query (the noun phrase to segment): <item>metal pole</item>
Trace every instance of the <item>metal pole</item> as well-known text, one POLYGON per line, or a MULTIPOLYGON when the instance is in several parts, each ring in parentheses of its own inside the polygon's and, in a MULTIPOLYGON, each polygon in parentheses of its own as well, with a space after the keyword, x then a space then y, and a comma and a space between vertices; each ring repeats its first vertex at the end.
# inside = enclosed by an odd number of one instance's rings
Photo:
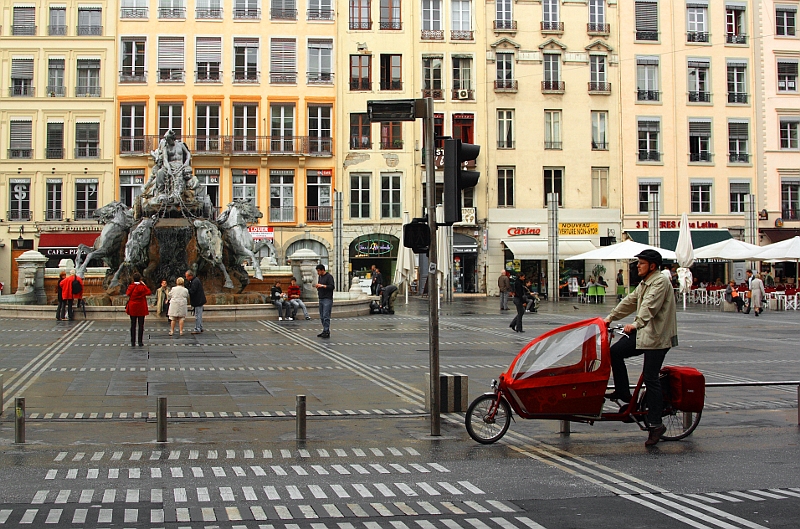
POLYGON ((432 98, 424 98, 425 110, 423 119, 425 130, 426 199, 426 203, 430 233, 428 281, 429 323, 430 397, 430 420, 431 436, 440 436, 440 412, 441 394, 439 384, 439 342, 438 283, 436 273, 438 260, 436 238, 437 230, 435 212, 436 208, 435 203, 434 131, 434 111, 432 98))
POLYGON ((335 279, 338 285, 344 285, 339 288, 346 290, 350 286, 345 284, 344 275, 343 248, 343 196, 341 191, 336 191, 334 195, 335 218, 334 219, 334 235, 335 279))
POLYGON ((569 436, 571 432, 570 427, 570 421, 566 420, 561 420, 560 423, 560 428, 559 433, 564 436, 569 436))
POLYGON ((655 247, 660 247, 659 212, 659 193, 650 193, 649 200, 649 237, 648 244, 655 247))
POLYGON ((559 195, 556 193, 548 193, 547 197, 548 203, 548 299, 557 303, 559 302, 559 282, 560 278, 559 259, 559 254, 558 250, 559 242, 558 215, 558 199, 559 195))
POLYGON ((306 440, 306 395, 296 395, 296 440, 306 440))
POLYGON ((4 394, 3 379, 3 375, 0 374, 0 417, 3 415, 4 411, 4 394))
POLYGON ((163 443, 167 441, 167 397, 158 397, 157 402, 157 442, 163 443))
POLYGON ((25 444, 25 398, 15 398, 15 443, 20 444, 25 444))

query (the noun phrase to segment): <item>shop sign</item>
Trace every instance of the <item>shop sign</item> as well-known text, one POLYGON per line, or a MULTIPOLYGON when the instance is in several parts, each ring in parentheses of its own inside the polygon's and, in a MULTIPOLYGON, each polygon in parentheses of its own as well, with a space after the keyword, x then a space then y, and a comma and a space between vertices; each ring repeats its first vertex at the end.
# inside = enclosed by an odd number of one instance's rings
MULTIPOLYGON (((718 229, 720 225, 716 222, 707 222, 696 221, 688 223, 691 229, 718 229)), ((659 229, 676 229, 680 228, 680 221, 670 221, 659 221, 659 229)), ((649 221, 636 221, 636 228, 648 229, 649 225, 649 221)))
POLYGON ((507 231, 507 236, 530 236, 532 235, 537 236, 541 234, 541 226, 510 226, 507 231))
POLYGON ((394 246, 389 241, 385 240, 374 239, 372 240, 368 240, 357 242, 356 250, 360 256, 371 256, 387 254, 391 252, 394 246))
POLYGON ((559 235, 599 235, 599 223, 559 223, 559 235))
POLYGON ((263 240, 274 241, 274 228, 266 226, 250 226, 248 229, 253 239, 258 241, 263 240))
POLYGON ((101 232, 97 230, 97 225, 75 224, 53 224, 49 223, 45 224, 41 223, 38 227, 39 232, 94 232, 99 236, 101 232))
POLYGON ((324 176, 328 177, 332 176, 332 169, 323 169, 321 170, 317 170, 317 176, 324 176))

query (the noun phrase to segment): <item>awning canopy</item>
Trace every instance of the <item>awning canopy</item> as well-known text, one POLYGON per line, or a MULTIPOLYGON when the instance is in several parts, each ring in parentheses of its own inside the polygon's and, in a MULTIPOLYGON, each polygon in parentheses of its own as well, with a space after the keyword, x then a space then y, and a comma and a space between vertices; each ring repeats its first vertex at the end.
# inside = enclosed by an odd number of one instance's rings
MULTIPOLYGON (((548 260, 548 239, 538 240, 510 240, 504 239, 502 241, 513 254, 515 259, 524 260, 548 260)), ((559 238, 559 260, 597 249, 590 240, 576 239, 563 239, 559 238)))
MULTIPOLYGON (((718 242, 732 238, 730 232, 726 229, 699 229, 691 230, 692 246, 696 249, 718 242)), ((679 234, 679 230, 660 230, 660 247, 666 249, 674 251, 676 247, 679 234)), ((648 230, 625 230, 634 241, 644 244, 649 244, 648 239, 649 235, 648 230)))
POLYGON ((478 249, 478 245, 477 240, 469 236, 455 232, 457 233, 453 233, 453 253, 477 253, 478 249))
POLYGON ((78 232, 56 233, 44 233, 40 234, 38 247, 41 249, 64 248, 73 249, 77 248, 80 244, 84 244, 88 246, 92 246, 95 240, 100 234, 99 230, 98 232, 78 232))
POLYGON ((796 228, 761 228, 760 232, 766 235, 772 243, 780 242, 784 240, 790 239, 796 236, 800 236, 800 229, 796 228))

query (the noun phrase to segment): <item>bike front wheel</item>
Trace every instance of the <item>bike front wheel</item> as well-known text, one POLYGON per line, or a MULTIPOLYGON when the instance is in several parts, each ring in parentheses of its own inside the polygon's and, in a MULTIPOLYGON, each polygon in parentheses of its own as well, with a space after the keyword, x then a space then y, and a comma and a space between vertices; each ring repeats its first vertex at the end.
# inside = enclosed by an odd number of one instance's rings
POLYGON ((474 440, 482 444, 491 444, 502 438, 510 426, 511 418, 511 411, 507 401, 492 394, 485 394, 474 400, 470 405, 466 413, 465 422, 467 431, 474 440))
POLYGON ((660 438, 667 441, 681 440, 690 435, 697 427, 701 419, 702 411, 694 413, 690 412, 674 411, 661 419, 666 429, 665 433, 660 438))

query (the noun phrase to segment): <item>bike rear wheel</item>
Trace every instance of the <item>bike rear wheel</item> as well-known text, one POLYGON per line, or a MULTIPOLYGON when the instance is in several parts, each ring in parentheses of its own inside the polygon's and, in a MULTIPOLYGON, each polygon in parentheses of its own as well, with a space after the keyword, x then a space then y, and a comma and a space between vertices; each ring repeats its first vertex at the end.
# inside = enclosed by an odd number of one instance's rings
POLYGON ((672 412, 663 416, 662 421, 666 429, 665 433, 660 437, 664 440, 669 441, 681 440, 688 436, 695 430, 699 423, 702 415, 702 411, 694 413, 690 412, 684 412, 676 410, 672 410, 672 412))
POLYGON ((474 440, 482 444, 491 444, 502 438, 510 426, 511 418, 511 411, 507 402, 503 399, 491 394, 485 394, 474 400, 470 405, 466 413, 465 422, 467 431, 474 440))

